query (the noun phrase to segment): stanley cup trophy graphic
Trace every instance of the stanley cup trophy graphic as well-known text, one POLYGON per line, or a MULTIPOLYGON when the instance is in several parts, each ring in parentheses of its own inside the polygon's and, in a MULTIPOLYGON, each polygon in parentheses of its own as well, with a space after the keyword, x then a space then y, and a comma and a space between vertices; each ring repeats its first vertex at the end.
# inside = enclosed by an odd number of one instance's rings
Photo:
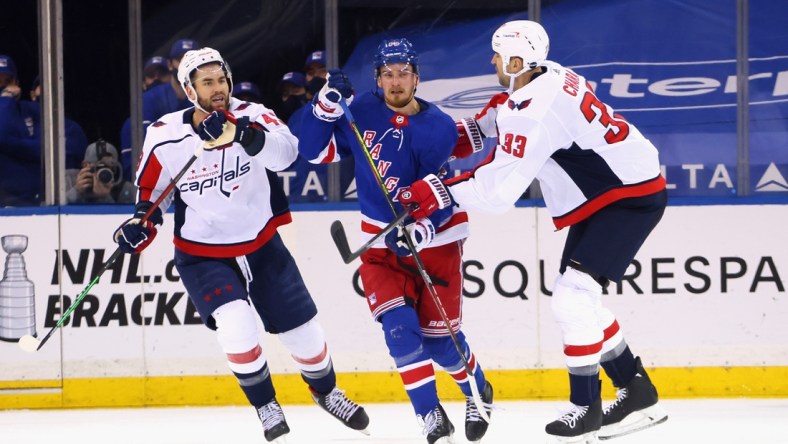
POLYGON ((22 255, 28 245, 28 237, 24 235, 8 235, 0 237, 0 243, 7 254, 2 280, 0 280, 0 340, 12 342, 18 342, 20 338, 26 335, 36 336, 35 317, 35 297, 34 284, 27 277, 24 259, 22 255))

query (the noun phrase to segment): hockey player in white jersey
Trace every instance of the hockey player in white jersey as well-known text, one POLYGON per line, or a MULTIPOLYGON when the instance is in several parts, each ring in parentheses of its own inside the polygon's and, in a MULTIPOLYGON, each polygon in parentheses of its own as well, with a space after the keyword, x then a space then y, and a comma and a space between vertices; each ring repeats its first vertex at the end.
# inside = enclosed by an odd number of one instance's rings
POLYGON ((455 204, 465 209, 499 213, 509 210, 535 178, 539 180, 546 204, 557 229, 569 227, 558 276, 552 294, 552 311, 562 331, 565 360, 569 371, 571 409, 546 427, 546 432, 560 442, 588 442, 615 437, 666 421, 667 415, 658 404, 658 395, 640 361, 631 353, 613 313, 602 305, 602 292, 610 281, 619 282, 635 255, 664 213, 667 196, 656 149, 634 126, 598 99, 582 75, 546 59, 550 42, 543 27, 534 21, 510 21, 496 30, 491 41, 498 82, 510 90, 494 97, 486 108, 474 118, 462 121, 470 143, 481 143, 475 133, 497 138, 497 145, 489 157, 470 172, 442 182, 431 174, 401 193, 400 201, 418 206, 411 214, 418 219, 455 204), (600 364, 618 389, 616 401, 602 410, 599 375, 600 364))
POLYGON ((365 431, 369 421, 364 409, 349 399, 336 386, 336 377, 324 334, 316 318, 317 309, 288 250, 277 232, 277 227, 291 221, 287 201, 275 172, 287 168, 297 157, 297 140, 271 110, 260 104, 241 101, 232 97, 232 74, 218 51, 206 47, 185 53, 178 71, 178 79, 193 107, 163 116, 148 129, 138 170, 138 197, 134 216, 119 227, 113 238, 125 253, 140 253, 154 238, 163 221, 162 213, 173 201, 175 206, 174 228, 175 264, 190 298, 206 326, 215 331, 228 363, 245 395, 258 412, 267 441, 283 442, 289 430, 282 409, 276 399, 265 354, 260 344, 256 316, 260 317, 266 331, 276 335, 290 352, 316 403, 350 428, 365 431), (201 145, 206 149, 177 182, 172 192, 142 225, 139 221, 201 145))

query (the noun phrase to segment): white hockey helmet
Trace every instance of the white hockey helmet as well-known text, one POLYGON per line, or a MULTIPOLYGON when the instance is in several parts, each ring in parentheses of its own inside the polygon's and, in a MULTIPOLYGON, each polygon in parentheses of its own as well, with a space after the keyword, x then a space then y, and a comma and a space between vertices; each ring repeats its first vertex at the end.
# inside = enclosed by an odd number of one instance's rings
POLYGON ((226 76, 229 87, 229 94, 232 94, 233 87, 231 70, 217 50, 207 47, 196 50, 187 51, 183 56, 178 67, 177 78, 187 97, 191 102, 197 105, 197 98, 196 93, 190 96, 189 89, 193 89, 191 77, 194 71, 199 69, 199 67, 209 63, 219 63, 226 76))
POLYGON ((491 43, 492 49, 501 56, 504 68, 507 67, 512 57, 522 57, 524 68, 533 69, 540 63, 546 60, 549 49, 549 38, 544 28, 537 22, 526 20, 518 20, 505 23, 494 32, 491 43))

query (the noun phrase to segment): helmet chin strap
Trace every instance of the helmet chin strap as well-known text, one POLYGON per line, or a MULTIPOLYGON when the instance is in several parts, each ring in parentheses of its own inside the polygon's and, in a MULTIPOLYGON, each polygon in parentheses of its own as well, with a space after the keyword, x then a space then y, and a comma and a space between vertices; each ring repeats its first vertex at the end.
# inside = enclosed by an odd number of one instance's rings
POLYGON ((515 79, 520 76, 526 72, 530 70, 530 68, 524 65, 522 69, 515 73, 510 73, 506 70, 509 64, 510 58, 505 59, 505 65, 503 68, 503 73, 509 77, 509 86, 507 91, 510 95, 514 92, 514 87, 515 79))
POLYGON ((192 100, 189 96, 189 100, 193 103, 195 107, 207 115, 212 113, 203 108, 199 103, 199 97, 196 92, 193 88, 191 88, 196 98, 197 99, 192 100))

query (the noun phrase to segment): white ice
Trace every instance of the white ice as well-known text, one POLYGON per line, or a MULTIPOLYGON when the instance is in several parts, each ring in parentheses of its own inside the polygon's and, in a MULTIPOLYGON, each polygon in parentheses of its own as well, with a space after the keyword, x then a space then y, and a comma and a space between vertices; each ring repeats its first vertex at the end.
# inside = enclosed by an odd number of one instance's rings
MULTIPOLYGON (((227 444, 266 443, 260 424, 252 407, 198 407, 180 408, 30 410, 0 410, 0 444, 56 444, 69 443, 92 444, 227 444)), ((740 444, 788 443, 788 399, 706 399, 700 400, 662 400, 661 404, 668 410, 669 420, 665 423, 637 433, 606 442, 613 444, 721 443, 740 444)), ((291 432, 288 436, 288 444, 352 443, 357 444, 422 444, 427 441, 421 434, 409 404, 369 404, 365 406, 371 418, 370 437, 346 428, 314 405, 283 405, 291 432)), ((553 419, 565 404, 551 401, 505 402, 497 402, 488 433, 482 442, 486 444, 525 443, 547 443, 547 438, 543 431, 545 423, 553 419)), ((466 443, 463 430, 464 404, 451 402, 445 404, 448 415, 456 427, 455 438, 457 444, 466 443)))

